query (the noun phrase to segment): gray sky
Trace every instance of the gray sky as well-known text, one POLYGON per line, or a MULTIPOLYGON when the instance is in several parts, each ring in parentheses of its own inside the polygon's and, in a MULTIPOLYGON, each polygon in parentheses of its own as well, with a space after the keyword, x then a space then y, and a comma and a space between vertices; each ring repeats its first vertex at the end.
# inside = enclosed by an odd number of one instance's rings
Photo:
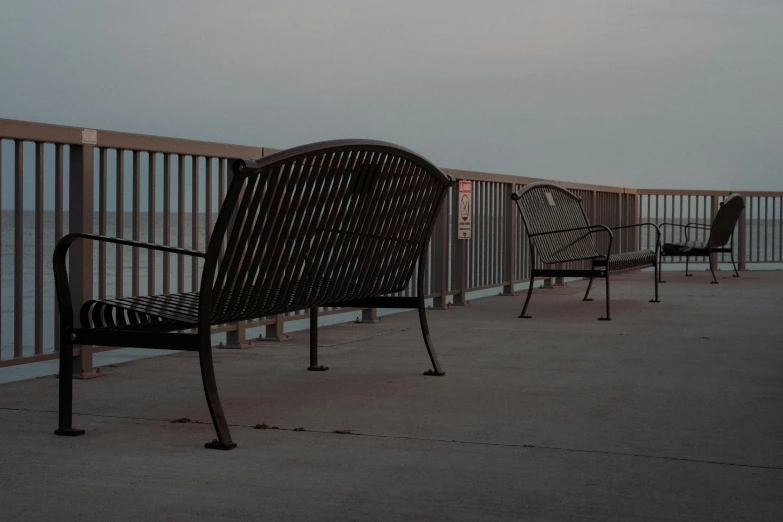
POLYGON ((0 117, 251 145, 284 148, 318 140, 351 137, 384 139, 414 149, 440 166, 555 179, 644 188, 693 188, 729 190, 783 190, 783 3, 778 0, 658 0, 414 1, 66 0, 3 0, 0 4, 0 117))

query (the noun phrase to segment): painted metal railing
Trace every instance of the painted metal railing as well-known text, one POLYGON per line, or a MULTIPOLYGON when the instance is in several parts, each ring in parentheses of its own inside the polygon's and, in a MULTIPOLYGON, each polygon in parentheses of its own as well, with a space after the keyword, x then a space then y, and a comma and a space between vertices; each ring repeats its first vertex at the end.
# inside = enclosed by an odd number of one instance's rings
MULTIPOLYGON (((0 218, 0 252, 2 256, 0 288, 3 321, 0 325, 0 367, 53 359, 58 356, 51 259, 54 242, 69 231, 93 232, 203 251, 231 176, 229 165, 232 158, 262 156, 275 150, 271 149, 68 127, 0 119, 0 201, 5 201, 0 218), (2 184, 13 184, 13 198, 3 199, 2 184)), ((449 169, 443 170, 457 180, 470 180, 473 185, 473 224, 471 240, 457 240, 458 189, 453 186, 436 224, 430 245, 425 285, 434 310, 466 304, 470 292, 497 290, 512 295, 517 285, 526 281, 530 272, 528 246, 520 217, 509 195, 523 185, 540 179, 449 169)), ((137 248, 97 246, 94 252, 91 242, 77 242, 70 250, 69 269, 75 305, 95 296, 121 296, 197 290, 200 268, 197 260, 187 262, 181 256, 151 253, 142 256, 137 248)), ((666 217, 666 197, 711 198, 711 206, 725 193, 648 191, 559 181, 581 197, 590 222, 616 226, 666 217)), ((748 244, 764 246, 740 250, 740 263, 780 259, 780 224, 781 194, 752 193, 747 213, 772 222, 773 232, 759 239, 758 217, 744 224, 748 244)), ((263 328, 263 339, 285 339, 285 323, 310 317, 306 309, 292 313, 215 327, 214 334, 225 334, 224 346, 245 346, 250 329, 263 328)), ((631 229, 614 233, 613 251, 636 249, 650 241, 641 232, 631 229)), ((92 354, 103 347, 82 347, 76 351, 77 374, 91 372, 92 354)), ((376 321, 376 309, 358 311, 362 321, 376 321)), ((346 309, 324 309, 319 315, 346 313, 346 309)), ((701 204, 702 220, 712 213, 701 204)))
MULTIPOLYGON (((739 192, 744 198, 746 207, 741 217, 731 241, 740 271, 746 269, 748 264, 783 264, 783 192, 751 192, 739 192)), ((640 217, 659 223, 667 222, 685 225, 689 223, 710 224, 718 210, 721 203, 731 192, 712 191, 639 189, 640 217)), ((685 240, 684 228, 668 226, 661 228, 662 242, 679 242, 685 240)), ((705 229, 690 228, 689 240, 704 241, 708 239, 709 231, 705 229)), ((717 254, 718 263, 730 262, 729 254, 717 254)), ((664 258, 664 262, 673 263, 684 262, 684 258, 664 258)), ((642 237, 642 247, 650 244, 652 238, 642 237)), ((706 258, 702 259, 696 258, 697 261, 708 262, 706 258)))

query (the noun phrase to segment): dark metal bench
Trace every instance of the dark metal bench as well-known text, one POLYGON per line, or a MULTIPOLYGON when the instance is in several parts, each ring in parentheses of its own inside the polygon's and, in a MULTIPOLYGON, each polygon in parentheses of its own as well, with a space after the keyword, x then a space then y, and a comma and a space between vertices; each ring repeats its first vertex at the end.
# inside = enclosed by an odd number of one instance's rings
POLYGON ((387 143, 365 140, 340 140, 297 147, 256 160, 238 160, 233 163, 233 177, 211 235, 206 253, 83 233, 68 234, 58 242, 54 255, 54 274, 61 326, 59 425, 56 434, 74 436, 85 432, 72 426, 72 362, 74 344, 189 350, 199 352, 203 386, 217 439, 205 445, 210 448, 230 449, 234 446, 218 395, 211 351, 210 326, 306 309, 310 310, 311 371, 327 369, 317 364, 317 307, 418 308, 424 340, 433 368, 425 374, 443 375, 429 335, 424 306, 424 281, 428 240, 451 180, 429 161, 410 151, 387 143), (100 241, 204 258, 199 292, 93 300, 80 307, 80 326, 75 326, 66 266, 67 248, 78 239, 100 241), (411 298, 392 295, 405 289, 418 265, 417 295, 411 298))
POLYGON ((713 278, 710 284, 718 284, 714 268, 713 253, 730 253, 732 264, 735 272, 733 277, 739 277, 733 254, 733 243, 732 238, 735 227, 745 206, 742 196, 738 194, 734 194, 725 199, 720 205, 711 226, 697 223, 689 223, 685 225, 672 223, 661 223, 660 227, 668 226, 684 228, 685 241, 677 243, 664 243, 661 252, 661 256, 681 256, 686 258, 686 276, 690 276, 689 271, 689 259, 693 257, 706 256, 709 261, 709 265, 713 278), (705 241, 695 241, 689 239, 689 229, 700 229, 709 231, 709 238, 705 241))
POLYGON ((658 260, 657 251, 660 240, 656 241, 656 250, 644 250, 611 254, 614 230, 645 226, 652 227, 658 239, 661 233, 655 224, 649 223, 612 227, 590 224, 582 207, 580 198, 567 190, 551 183, 537 182, 525 186, 510 196, 515 200, 524 223, 530 246, 530 285, 523 309, 519 317, 530 318, 525 314, 530 301, 535 277, 589 277, 589 283, 583 300, 590 301, 589 295, 594 277, 606 278, 606 316, 598 319, 610 320, 610 294, 609 273, 618 271, 654 267, 655 297, 649 302, 658 302, 658 260), (563 268, 557 267, 539 268, 536 264, 536 254, 543 265, 553 265, 583 261, 589 264, 589 268, 563 268), (606 234, 608 241, 605 253, 597 253, 595 234, 606 234))

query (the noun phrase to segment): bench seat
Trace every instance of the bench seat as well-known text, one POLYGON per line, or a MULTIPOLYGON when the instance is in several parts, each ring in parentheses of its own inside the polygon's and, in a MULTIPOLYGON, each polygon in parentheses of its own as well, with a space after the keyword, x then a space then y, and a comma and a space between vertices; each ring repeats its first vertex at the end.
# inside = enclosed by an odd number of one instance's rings
MULTIPOLYGON (((637 251, 614 254, 609 257, 609 262, 608 269, 611 271, 621 271, 654 266, 656 261, 656 253, 652 250, 641 250, 637 251)), ((606 256, 599 256, 593 260, 594 266, 606 266, 606 256)))

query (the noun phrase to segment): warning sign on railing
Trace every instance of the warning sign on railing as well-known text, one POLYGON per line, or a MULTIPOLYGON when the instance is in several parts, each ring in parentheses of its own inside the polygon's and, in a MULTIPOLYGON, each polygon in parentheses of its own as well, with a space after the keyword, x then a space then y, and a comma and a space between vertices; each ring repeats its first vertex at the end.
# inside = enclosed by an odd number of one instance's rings
POLYGON ((458 239, 471 239, 472 217, 472 181, 459 180, 458 227, 458 239))

